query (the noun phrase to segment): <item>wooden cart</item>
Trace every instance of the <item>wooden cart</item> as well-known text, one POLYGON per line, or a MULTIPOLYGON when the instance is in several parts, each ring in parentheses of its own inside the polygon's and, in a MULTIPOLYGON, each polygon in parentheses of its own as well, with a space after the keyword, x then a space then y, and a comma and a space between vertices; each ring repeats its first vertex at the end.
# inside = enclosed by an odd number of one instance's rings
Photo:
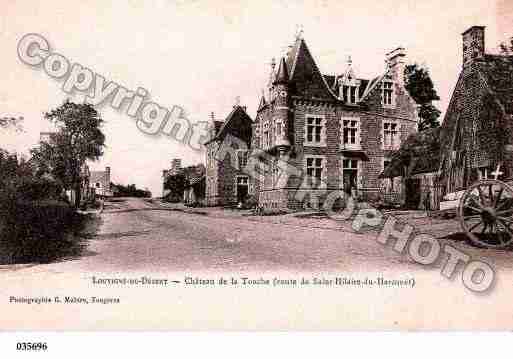
POLYGON ((499 165, 494 175, 495 179, 480 180, 466 189, 461 197, 457 210, 457 214, 462 228, 466 234, 475 244, 491 248, 503 248, 513 244, 513 180, 508 180, 502 181, 497 179, 500 169, 499 165))

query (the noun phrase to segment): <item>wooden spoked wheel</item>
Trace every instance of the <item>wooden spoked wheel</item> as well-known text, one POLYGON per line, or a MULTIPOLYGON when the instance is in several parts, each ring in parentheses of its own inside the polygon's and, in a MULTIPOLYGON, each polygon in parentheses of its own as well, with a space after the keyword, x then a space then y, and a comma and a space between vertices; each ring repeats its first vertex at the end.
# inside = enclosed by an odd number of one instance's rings
POLYGON ((466 190, 460 201, 458 210, 458 214, 462 228, 470 239, 476 244, 491 248, 501 248, 509 246, 513 241, 513 189, 507 184, 498 180, 484 180, 474 184, 466 190))

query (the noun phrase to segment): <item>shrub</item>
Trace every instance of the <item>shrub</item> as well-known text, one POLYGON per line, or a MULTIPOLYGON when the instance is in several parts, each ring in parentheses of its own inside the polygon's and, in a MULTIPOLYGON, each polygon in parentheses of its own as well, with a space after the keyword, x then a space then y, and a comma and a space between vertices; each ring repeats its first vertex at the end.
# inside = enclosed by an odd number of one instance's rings
POLYGON ((48 262, 72 253, 75 249, 79 249, 74 242, 73 237, 81 227, 83 217, 77 214, 71 206, 65 203, 52 200, 42 201, 19 201, 8 198, 0 204, 0 247, 2 251, 0 259, 5 264, 33 262, 48 262))
POLYGON ((46 262, 70 254, 77 249, 82 248, 73 239, 72 234, 81 228, 83 217, 76 213, 73 208, 61 200, 62 187, 54 181, 48 178, 38 176, 30 161, 26 161, 15 154, 10 154, 0 149, 0 264, 5 264, 25 262, 46 262))
POLYGON ((253 195, 247 197, 243 204, 243 209, 253 209, 257 207, 258 203, 257 197, 253 195))

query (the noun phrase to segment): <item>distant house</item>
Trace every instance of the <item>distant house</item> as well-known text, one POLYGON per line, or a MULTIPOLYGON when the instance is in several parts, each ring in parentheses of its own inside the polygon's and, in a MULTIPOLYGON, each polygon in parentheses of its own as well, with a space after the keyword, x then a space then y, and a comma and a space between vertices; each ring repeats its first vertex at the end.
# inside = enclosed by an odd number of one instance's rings
POLYGON ((203 164, 195 165, 184 167, 182 172, 184 176, 185 182, 183 200, 184 203, 189 204, 205 204, 206 188, 206 169, 203 164))
POLYGON ((182 201, 187 204, 198 203, 203 203, 205 198, 205 174, 206 170, 204 164, 193 165, 182 168, 181 159, 173 159, 170 170, 163 170, 163 197, 172 202, 182 201), (169 188, 166 188, 166 182, 168 182, 169 178, 178 175, 181 177, 181 181, 177 179, 175 185, 180 186, 179 191, 174 191, 169 188))
POLYGON ((513 56, 486 54, 485 49, 485 28, 481 26, 473 26, 462 34, 463 40, 463 65, 442 125, 440 176, 443 193, 455 192, 466 188, 477 180, 493 177, 498 165, 502 164, 500 178, 513 178, 513 56))
POLYGON ((431 128, 418 133, 411 134, 403 143, 398 151, 396 151, 389 162, 385 164, 385 168, 380 177, 382 180, 382 189, 386 203, 397 204, 413 209, 427 209, 429 210, 438 209, 439 198, 437 188, 438 172, 440 161, 440 138, 441 128, 431 128))
POLYGON ((112 197, 113 193, 111 187, 111 168, 107 166, 104 171, 91 171, 89 184, 90 188, 94 190, 96 195, 102 197, 112 197))
POLYGON ((245 106, 235 105, 233 109, 224 122, 217 121, 213 120, 213 131, 210 138, 206 143, 206 201, 208 205, 223 205, 234 204, 245 201, 249 196, 254 195, 254 188, 251 183, 250 178, 242 169, 246 166, 248 159, 249 148, 251 144, 252 136, 252 128, 253 122, 247 113, 245 106), (229 135, 238 140, 232 144, 230 141, 230 147, 235 150, 231 152, 238 158, 233 159, 230 153, 223 155, 221 146, 229 135))

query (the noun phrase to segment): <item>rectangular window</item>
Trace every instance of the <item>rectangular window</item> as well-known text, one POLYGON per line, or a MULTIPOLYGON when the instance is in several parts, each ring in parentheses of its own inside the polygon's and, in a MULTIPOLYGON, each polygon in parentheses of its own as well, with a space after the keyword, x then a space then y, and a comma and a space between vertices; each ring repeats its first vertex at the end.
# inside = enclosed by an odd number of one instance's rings
POLYGON ((320 117, 306 116, 306 129, 305 127, 306 134, 306 145, 323 145, 325 141, 324 140, 324 118, 320 117))
POLYGON ((395 150, 399 148, 400 142, 399 137, 398 126, 396 122, 390 121, 383 121, 383 141, 385 150, 395 150))
POLYGON ((323 158, 319 157, 306 157, 306 176, 307 174, 306 183, 310 188, 317 188, 322 185, 323 169, 323 158))
POLYGON ((248 160, 248 151, 246 150, 237 150, 238 167, 240 171, 246 167, 248 160))
POLYGON ((275 119, 275 143, 279 143, 283 138, 284 137, 284 133, 283 120, 281 119, 275 119))
POLYGON ((359 123, 359 118, 354 118, 348 117, 350 118, 342 118, 341 122, 342 132, 342 142, 343 148, 351 148, 358 149, 360 146, 359 123))
POLYGON ((254 139, 255 137, 255 143, 257 147, 260 147, 260 143, 258 142, 262 142, 258 139, 260 139, 260 126, 259 124, 255 126, 255 134, 254 139))
POLYGON ((248 185, 249 183, 249 179, 248 177, 244 177, 240 176, 241 177, 237 177, 237 185, 248 185))
POLYGON ((383 82, 383 104, 386 106, 392 106, 393 104, 393 83, 391 82, 383 82))
POLYGON ((270 140, 269 127, 268 123, 264 123, 263 128, 263 148, 265 149, 269 147, 270 145, 270 140))

